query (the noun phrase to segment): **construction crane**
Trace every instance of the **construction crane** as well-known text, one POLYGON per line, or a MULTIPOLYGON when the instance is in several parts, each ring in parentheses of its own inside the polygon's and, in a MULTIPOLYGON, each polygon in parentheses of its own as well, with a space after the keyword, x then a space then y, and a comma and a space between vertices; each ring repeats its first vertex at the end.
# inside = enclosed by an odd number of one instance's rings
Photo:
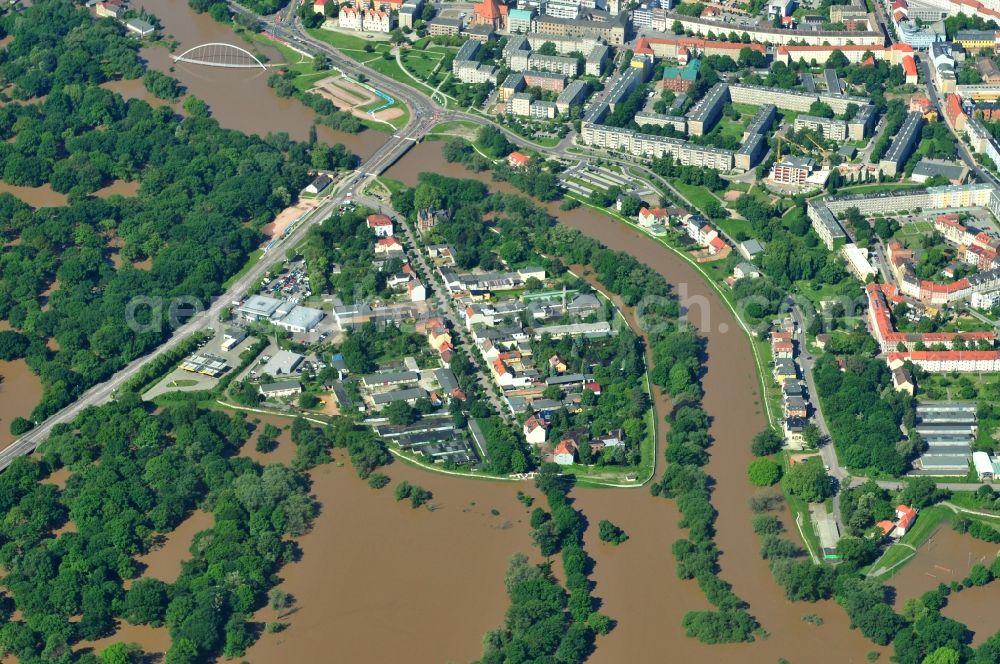
POLYGON ((819 144, 810 134, 806 134, 806 136, 816 147, 823 156, 823 170, 829 170, 830 166, 830 151, 819 144))
MULTIPOLYGON (((782 141, 786 142, 808 153, 812 150, 801 145, 780 134, 776 136, 777 161, 782 160, 782 153, 781 149, 782 141)), ((810 136, 807 133, 806 136, 816 147, 823 156, 823 169, 828 171, 830 163, 829 157, 831 152, 821 146, 810 136)))

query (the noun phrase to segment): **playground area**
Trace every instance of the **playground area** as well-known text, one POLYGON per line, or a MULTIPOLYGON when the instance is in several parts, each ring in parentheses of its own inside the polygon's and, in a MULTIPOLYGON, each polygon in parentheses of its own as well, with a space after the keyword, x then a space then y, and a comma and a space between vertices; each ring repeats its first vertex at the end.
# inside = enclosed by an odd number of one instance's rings
POLYGON ((394 100, 371 87, 342 76, 331 76, 318 81, 310 91, 328 99, 343 111, 347 111, 360 118, 373 118, 384 122, 388 122, 403 115, 403 111, 396 105, 394 100))

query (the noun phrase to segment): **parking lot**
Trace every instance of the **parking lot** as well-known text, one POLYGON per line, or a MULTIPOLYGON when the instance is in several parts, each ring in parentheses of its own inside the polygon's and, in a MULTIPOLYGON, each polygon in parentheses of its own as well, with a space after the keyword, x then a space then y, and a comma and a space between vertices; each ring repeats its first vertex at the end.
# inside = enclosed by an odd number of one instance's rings
MULTIPOLYGON (((150 401, 167 392, 209 390, 218 385, 220 379, 192 372, 177 367, 159 382, 142 395, 143 400, 150 401)), ((224 359, 230 368, 230 372, 239 366, 241 353, 251 347, 257 339, 253 337, 248 337, 228 351, 222 351, 220 347, 222 338, 220 333, 199 347, 195 353, 204 354, 210 354, 224 359)))

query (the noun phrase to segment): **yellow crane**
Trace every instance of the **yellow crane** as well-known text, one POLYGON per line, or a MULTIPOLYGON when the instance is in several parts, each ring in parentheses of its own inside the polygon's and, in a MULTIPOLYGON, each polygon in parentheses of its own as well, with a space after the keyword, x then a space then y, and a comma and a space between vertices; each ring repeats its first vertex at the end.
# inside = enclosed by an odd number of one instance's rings
MULTIPOLYGON (((777 135, 776 139, 777 157, 777 161, 782 160, 782 154, 781 147, 783 141, 788 143, 806 152, 810 152, 811 149, 797 143, 783 135, 777 135)), ((810 136, 806 133, 806 137, 814 144, 816 149, 823 155, 823 169, 828 171, 830 164, 829 156, 831 151, 824 148, 810 136)))

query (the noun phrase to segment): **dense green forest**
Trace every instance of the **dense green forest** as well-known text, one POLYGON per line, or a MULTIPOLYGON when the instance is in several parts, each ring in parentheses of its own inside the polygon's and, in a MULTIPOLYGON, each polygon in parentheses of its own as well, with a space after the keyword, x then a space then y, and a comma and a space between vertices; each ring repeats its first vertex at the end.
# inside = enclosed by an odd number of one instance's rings
MULTIPOLYGON (((188 0, 189 6, 198 13, 208 12, 217 20, 229 20, 228 4, 223 0, 188 0)), ((241 5, 260 15, 271 15, 288 5, 288 0, 241 0, 241 5)))
MULTIPOLYGON (((121 96, 98 86, 106 81, 144 76, 136 40, 127 37, 122 26, 111 20, 94 21, 84 9, 59 0, 39 0, 19 13, 0 18, 0 27, 14 38, 0 53, 0 78, 13 102, 0 107, 0 160, 3 180, 13 185, 37 186, 47 183, 70 198, 66 206, 34 210, 8 194, 0 195, 0 243, 18 242, 0 255, 0 315, 30 340, 23 352, 31 369, 41 376, 45 392, 31 419, 42 420, 123 365, 150 350, 170 333, 165 320, 140 318, 141 332, 122 324, 134 298, 192 297, 201 300, 220 292, 225 279, 239 270, 262 238, 257 230, 293 200, 307 180, 309 167, 340 168, 351 165, 355 158, 342 146, 294 143, 282 134, 262 138, 220 128, 201 101, 189 96, 184 103, 185 117, 138 100, 124 101, 121 96), (115 180, 140 181, 136 197, 99 199, 90 194, 115 180), (115 270, 108 246, 120 240, 123 266, 115 270), (134 269, 130 262, 152 259, 151 270, 134 269), (51 337, 58 341, 58 352, 45 347, 51 337), (59 283, 46 301, 41 293, 59 283)), ((169 77, 147 76, 146 84, 168 98, 180 92, 169 77)), ((138 315, 148 316, 149 308, 139 308, 138 315)))
POLYGON ((173 642, 166 661, 181 663, 240 656, 257 636, 250 616, 265 604, 279 569, 299 555, 294 539, 308 530, 317 511, 305 470, 330 460, 330 447, 346 447, 359 476, 365 477, 392 458, 370 429, 357 427, 343 417, 321 430, 299 419, 292 424, 292 440, 297 449, 291 467, 279 464, 262 465, 236 454, 253 429, 243 416, 203 410, 192 403, 173 404, 157 415, 133 393, 125 393, 116 402, 86 411, 71 425, 59 425, 40 449, 40 457, 20 457, 0 477, 0 565, 9 572, 2 582, 10 599, 0 604, 0 652, 15 654, 20 662, 59 661, 96 661, 91 654, 73 659, 70 649, 80 640, 93 640, 113 634, 120 619, 133 624, 167 625, 173 642), (171 584, 144 575, 136 556, 147 552, 160 535, 172 532, 197 507, 215 515, 212 527, 196 534, 178 580, 171 584), (63 490, 43 479, 64 466, 73 471, 63 490), (75 528, 54 532, 71 520, 75 528), (11 620, 14 607, 22 618, 11 620), (126 592, 124 581, 134 580, 126 592))

